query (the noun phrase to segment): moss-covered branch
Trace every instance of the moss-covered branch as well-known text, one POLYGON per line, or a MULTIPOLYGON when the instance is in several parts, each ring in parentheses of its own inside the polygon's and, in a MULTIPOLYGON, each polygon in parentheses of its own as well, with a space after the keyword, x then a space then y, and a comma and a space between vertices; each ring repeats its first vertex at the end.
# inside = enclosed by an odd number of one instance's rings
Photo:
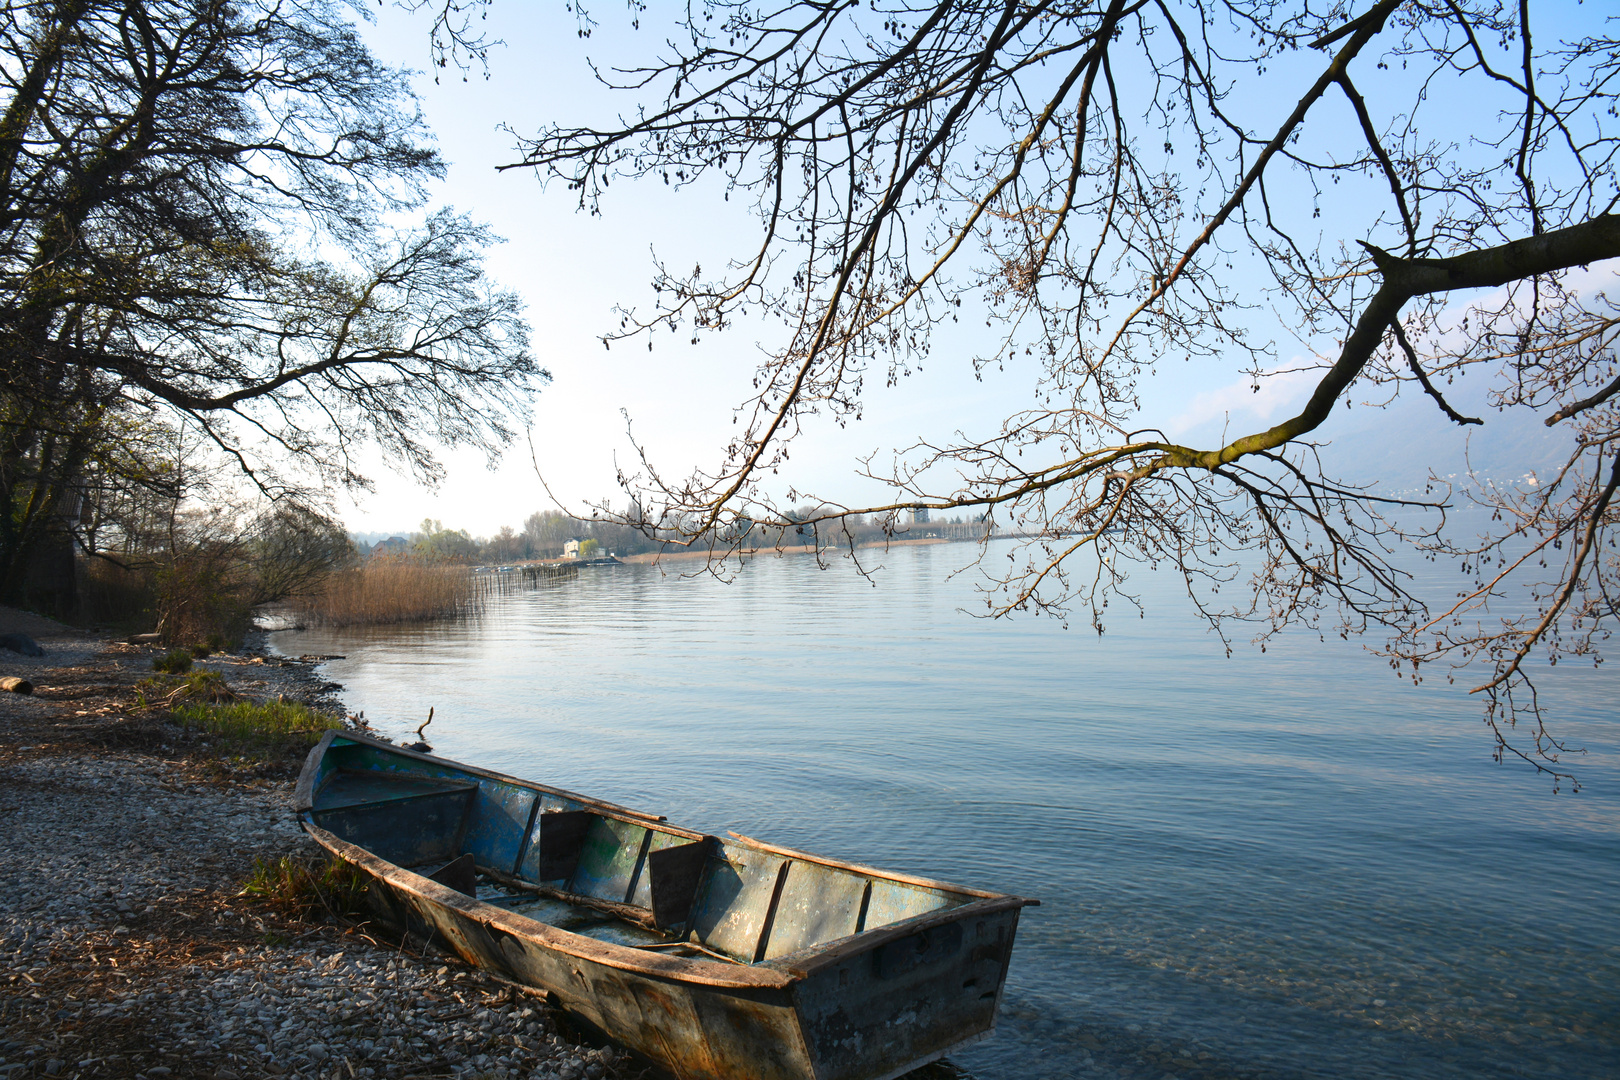
POLYGON ((1334 364, 1319 382, 1305 408, 1295 416, 1264 431, 1243 436, 1218 449, 1201 451, 1177 446, 1149 465, 1148 472, 1174 467, 1214 469, 1251 453, 1278 448, 1318 427, 1326 420, 1337 400, 1364 369, 1407 302, 1416 297, 1463 289, 1496 287, 1515 281, 1620 257, 1620 215, 1605 214, 1574 226, 1444 259, 1403 259, 1366 244, 1384 281, 1367 304, 1334 364))

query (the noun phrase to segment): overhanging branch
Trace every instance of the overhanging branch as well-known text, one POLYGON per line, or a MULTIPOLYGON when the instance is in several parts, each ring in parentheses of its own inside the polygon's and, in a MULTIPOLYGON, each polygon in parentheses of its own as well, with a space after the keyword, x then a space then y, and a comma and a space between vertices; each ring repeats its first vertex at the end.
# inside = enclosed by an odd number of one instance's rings
POLYGON ((1324 375, 1302 413, 1266 430, 1237 439, 1218 450, 1202 451, 1178 448, 1151 464, 1152 471, 1172 467, 1214 469, 1244 455, 1281 446, 1317 428, 1328 417, 1336 400, 1364 369, 1406 303, 1412 298, 1463 289, 1496 287, 1515 281, 1620 257, 1620 215, 1605 214, 1574 226, 1444 259, 1403 259, 1365 243, 1383 279, 1383 285, 1374 293, 1332 367, 1324 375))

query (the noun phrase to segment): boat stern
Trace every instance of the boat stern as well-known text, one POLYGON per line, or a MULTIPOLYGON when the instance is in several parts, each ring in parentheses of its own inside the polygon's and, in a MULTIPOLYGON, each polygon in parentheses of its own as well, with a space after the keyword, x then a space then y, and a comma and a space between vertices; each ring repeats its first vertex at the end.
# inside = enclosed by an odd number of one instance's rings
POLYGON ((1003 896, 908 920, 805 957, 803 964, 788 956, 777 963, 802 977, 795 990, 802 1031, 818 1080, 889 1080, 991 1036, 1024 899, 1003 896))

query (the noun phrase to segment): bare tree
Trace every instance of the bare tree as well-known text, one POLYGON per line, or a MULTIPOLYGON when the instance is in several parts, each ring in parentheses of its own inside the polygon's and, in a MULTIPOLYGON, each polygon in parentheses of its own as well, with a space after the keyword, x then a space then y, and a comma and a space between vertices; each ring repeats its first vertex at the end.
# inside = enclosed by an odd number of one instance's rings
POLYGON ((194 431, 271 499, 308 500, 334 485, 366 486, 352 451, 362 442, 381 447, 401 467, 429 479, 437 477, 436 446, 460 443, 497 453, 523 421, 517 409, 546 376, 530 353, 520 301, 484 278, 481 253, 494 239, 486 230, 446 210, 397 229, 387 224, 420 207, 442 164, 431 147, 403 75, 374 61, 337 5, 320 0, 289 4, 203 0, 20 0, 0 7, 0 397, 0 593, 17 596, 42 548, 95 517, 93 504, 138 456, 121 452, 132 429, 156 422, 194 431))
POLYGON ((1035 534, 993 609, 1085 610, 1100 630, 1106 601, 1125 594, 1117 553, 1179 568, 1201 612, 1217 626, 1250 621, 1262 637, 1298 623, 1387 631, 1389 657, 1411 673, 1483 663, 1477 682, 1498 747, 1564 779, 1560 744, 1543 725, 1527 665, 1573 657, 1594 663, 1615 619, 1614 493, 1620 482, 1614 304, 1588 267, 1620 256, 1615 165, 1620 46, 1605 11, 1471 0, 1214 0, 977 0, 747 3, 705 0, 660 38, 658 58, 600 75, 635 102, 618 125, 549 127, 524 144, 521 166, 566 183, 593 212, 621 182, 662 183, 751 200, 761 226, 756 242, 716 274, 656 272, 657 309, 631 312, 608 341, 684 324, 695 339, 761 313, 790 327, 764 363, 716 467, 676 480, 643 463, 626 481, 652 522, 679 523, 686 539, 715 537, 736 521, 789 525, 783 508, 806 498, 774 479, 806 417, 859 418, 868 379, 892 382, 934 352, 984 369, 1029 353, 1042 365, 1037 401, 991 431, 904 448, 881 474, 897 492, 887 505, 832 508, 894 522, 905 508, 980 508, 1035 534), (1533 487, 1463 491, 1498 515, 1491 531, 1463 542, 1441 528, 1457 492, 1409 501, 1324 474, 1310 438, 1338 403, 1375 385, 1432 398, 1437 424, 1481 424, 1446 401, 1449 380, 1474 368, 1489 372, 1502 410, 1530 410, 1569 436, 1565 467, 1533 487), (1139 380, 1190 357, 1262 380, 1287 348, 1314 359, 1316 388, 1298 416, 1211 446, 1178 445, 1139 409, 1139 380), (1412 551, 1466 560, 1472 583, 1443 611, 1425 606, 1401 560, 1412 551), (968 357, 946 329, 982 316, 1000 343, 968 357), (1252 585, 1237 602, 1218 586, 1241 574, 1252 585))

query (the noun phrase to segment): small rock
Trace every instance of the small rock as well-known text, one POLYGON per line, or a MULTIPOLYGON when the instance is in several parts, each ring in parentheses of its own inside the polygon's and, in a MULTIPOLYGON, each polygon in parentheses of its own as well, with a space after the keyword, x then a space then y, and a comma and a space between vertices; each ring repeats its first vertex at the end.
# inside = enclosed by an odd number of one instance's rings
POLYGON ((40 657, 45 656, 45 650, 33 639, 29 635, 19 632, 0 634, 0 648, 7 649, 27 656, 40 657))

